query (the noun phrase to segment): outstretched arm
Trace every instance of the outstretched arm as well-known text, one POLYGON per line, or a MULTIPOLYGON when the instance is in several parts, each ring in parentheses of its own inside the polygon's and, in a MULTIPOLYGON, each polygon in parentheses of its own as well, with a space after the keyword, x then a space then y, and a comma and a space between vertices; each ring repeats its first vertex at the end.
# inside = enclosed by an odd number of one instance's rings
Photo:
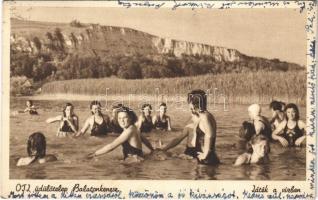
POLYGON ((85 123, 81 130, 77 133, 76 133, 75 137, 76 135, 76 137, 82 135, 83 133, 84 135, 86 131, 90 126, 90 118, 88 118, 85 122, 85 123))
POLYGON ((104 154, 109 152, 113 150, 123 143, 128 140, 132 133, 132 130, 128 130, 130 129, 126 130, 118 137, 112 142, 109 144, 108 144, 102 148, 98 150, 90 156, 88 157, 92 157, 104 154))
POLYGON ((45 121, 47 122, 45 123, 51 123, 55 122, 60 121, 62 120, 62 116, 60 115, 55 117, 49 118, 45 121))
POLYGON ((181 134, 172 140, 171 141, 171 142, 167 144, 167 145, 162 148, 163 151, 167 151, 172 148, 173 148, 182 142, 182 140, 186 138, 188 136, 189 132, 189 128, 185 127, 182 133, 183 134, 181 134))
POLYGON ((155 150, 154 149, 148 139, 142 135, 140 135, 142 143, 144 143, 147 147, 147 148, 151 150, 151 152, 155 150))
POLYGON ((273 131, 272 136, 273 140, 277 140, 278 141, 285 147, 289 146, 288 145, 288 141, 284 138, 278 135, 284 130, 284 126, 285 127, 287 122, 283 123, 282 123, 273 131))

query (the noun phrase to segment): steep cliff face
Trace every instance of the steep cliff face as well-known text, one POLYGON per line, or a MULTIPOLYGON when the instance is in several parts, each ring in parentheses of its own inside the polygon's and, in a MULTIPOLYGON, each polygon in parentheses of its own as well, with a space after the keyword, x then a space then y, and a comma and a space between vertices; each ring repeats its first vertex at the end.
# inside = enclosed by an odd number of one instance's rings
MULTIPOLYGON (((83 52, 87 51, 102 55, 106 53, 111 54, 133 55, 136 54, 170 54, 180 58, 182 55, 199 56, 209 56, 220 62, 230 62, 239 61, 242 54, 236 50, 222 47, 216 47, 209 45, 184 41, 180 41, 167 38, 162 38, 129 28, 106 26, 94 25, 89 25, 84 28, 64 27, 60 27, 63 37, 65 47, 71 51, 76 49, 83 52)), ((53 42, 48 38, 46 30, 54 32, 51 26, 47 29, 43 29, 42 33, 38 30, 33 32, 23 33, 13 30, 11 37, 11 46, 14 50, 27 52, 31 53, 35 53, 39 50, 34 43, 33 38, 38 37, 42 45, 42 50, 50 50, 45 48, 53 42)), ((19 23, 25 23, 27 22, 19 21, 19 23)))

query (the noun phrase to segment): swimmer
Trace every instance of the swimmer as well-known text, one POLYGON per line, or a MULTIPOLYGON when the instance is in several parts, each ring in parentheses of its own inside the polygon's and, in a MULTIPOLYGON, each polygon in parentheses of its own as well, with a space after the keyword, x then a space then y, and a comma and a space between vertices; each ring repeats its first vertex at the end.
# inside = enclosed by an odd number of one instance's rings
POLYGON ((254 135, 251 140, 250 143, 250 144, 252 148, 252 152, 249 152, 241 154, 236 160, 234 164, 234 166, 239 166, 245 164, 250 164, 255 163, 259 164, 261 163, 265 163, 269 161, 268 155, 270 151, 270 148, 268 138, 267 139, 264 135, 258 134, 260 135, 254 135))
POLYGON ((278 141, 285 147, 301 146, 301 144, 305 141, 306 135, 306 130, 305 132, 306 127, 305 123, 303 121, 299 119, 300 117, 299 111, 298 107, 294 104, 288 104, 285 109, 286 115, 286 120, 277 127, 273 133, 272 136, 273 139, 278 141))
POLYGON ((28 157, 24 157, 19 159, 16 165, 19 166, 23 166, 28 165, 37 161, 41 164, 45 163, 46 162, 56 161, 57 160, 56 156, 52 155, 46 155, 46 140, 44 135, 40 132, 36 132, 29 136, 27 143, 27 147, 28 157))
POLYGON ((259 104, 253 104, 248 107, 248 112, 250 119, 251 119, 255 129, 255 134, 257 135, 261 134, 268 138, 269 140, 271 137, 272 131, 271 126, 267 118, 261 115, 261 108, 259 104))
POLYGON ((81 135, 84 135, 88 128, 91 128, 91 136, 95 136, 99 137, 102 136, 106 136, 110 131, 111 133, 110 126, 110 121, 108 116, 101 113, 101 105, 99 101, 92 101, 90 105, 91 114, 92 114, 85 122, 83 127, 82 128, 75 136, 77 137, 81 135))
POLYGON ((132 159, 138 162, 143 160, 144 155, 142 149, 142 142, 152 151, 154 150, 149 141, 144 137, 140 133, 135 124, 137 120, 137 116, 132 110, 124 106, 118 109, 118 122, 121 127, 123 131, 114 141, 93 153, 91 153, 86 157, 91 158, 104 154, 105 154, 115 149, 121 145, 123 150, 124 160, 130 160, 132 159))
POLYGON ((269 106, 271 110, 272 114, 272 119, 270 121, 272 129, 273 132, 279 125, 285 121, 286 121, 286 116, 283 109, 285 106, 283 102, 276 101, 272 101, 269 106))
POLYGON ((63 111, 62 115, 59 115, 55 117, 47 119, 46 121, 47 123, 60 122, 60 125, 57 132, 57 136, 60 137, 65 137, 70 135, 74 135, 78 130, 78 119, 77 115, 74 114, 74 106, 70 103, 66 103, 63 109, 63 111))
POLYGON ((159 115, 153 117, 153 124, 155 128, 155 129, 160 130, 171 131, 171 120, 169 116, 167 114, 166 116, 167 109, 167 105, 165 103, 161 103, 159 107, 159 115))
POLYGON ((22 112, 27 113, 29 113, 31 115, 38 115, 37 109, 34 105, 32 100, 27 100, 26 103, 26 107, 24 111, 22 112))
POLYGON ((142 114, 140 115, 136 124, 137 128, 139 129, 141 133, 150 133, 154 126, 152 120, 151 112, 152 110, 152 106, 149 104, 143 104, 142 107, 142 114))
POLYGON ((185 150, 184 153, 176 157, 178 157, 184 159, 190 159, 197 158, 197 152, 195 146, 195 133, 194 131, 196 126, 199 121, 199 117, 197 115, 191 114, 191 122, 185 126, 185 127, 183 130, 182 134, 181 134, 175 138, 169 143, 163 147, 162 148, 158 148, 158 150, 167 151, 175 147, 179 144, 186 138, 187 138, 187 145, 185 150))
POLYGON ((117 118, 117 113, 119 108, 123 106, 122 104, 117 104, 112 107, 112 117, 110 121, 110 128, 111 132, 115 134, 116 135, 120 134, 121 132, 122 134, 123 129, 119 126, 117 118))

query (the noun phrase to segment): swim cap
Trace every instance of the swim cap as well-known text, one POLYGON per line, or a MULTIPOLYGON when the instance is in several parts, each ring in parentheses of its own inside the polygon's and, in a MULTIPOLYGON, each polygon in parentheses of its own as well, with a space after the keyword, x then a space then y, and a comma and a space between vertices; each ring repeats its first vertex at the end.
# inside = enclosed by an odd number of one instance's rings
POLYGON ((253 104, 248 107, 248 111, 255 116, 257 116, 261 114, 261 108, 259 104, 253 104))

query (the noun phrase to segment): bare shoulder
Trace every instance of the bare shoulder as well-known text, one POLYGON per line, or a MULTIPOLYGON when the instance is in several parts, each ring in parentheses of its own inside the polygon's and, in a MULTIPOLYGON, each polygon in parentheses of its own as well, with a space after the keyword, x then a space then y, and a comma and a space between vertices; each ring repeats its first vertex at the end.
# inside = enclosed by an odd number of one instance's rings
POLYGON ((298 120, 298 125, 300 129, 305 129, 306 128, 306 124, 301 120, 298 120))

